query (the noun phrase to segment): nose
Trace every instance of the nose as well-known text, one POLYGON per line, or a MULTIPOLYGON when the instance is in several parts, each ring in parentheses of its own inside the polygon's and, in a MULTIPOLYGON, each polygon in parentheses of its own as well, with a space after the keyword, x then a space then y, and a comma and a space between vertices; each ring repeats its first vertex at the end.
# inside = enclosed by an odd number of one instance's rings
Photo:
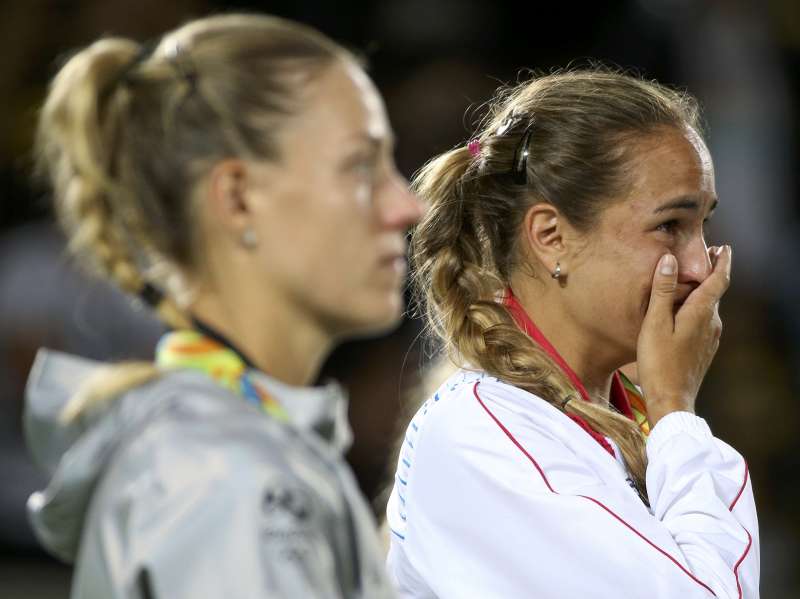
POLYGON ((677 255, 679 265, 678 282, 681 283, 691 284, 695 286, 700 284, 709 276, 712 271, 712 267, 706 242, 701 234, 691 240, 691 242, 685 246, 684 250, 677 255))
POLYGON ((425 209, 418 197, 411 191, 405 178, 397 174, 390 183, 381 204, 381 223, 384 228, 394 230, 405 230, 419 222, 424 214, 425 209))

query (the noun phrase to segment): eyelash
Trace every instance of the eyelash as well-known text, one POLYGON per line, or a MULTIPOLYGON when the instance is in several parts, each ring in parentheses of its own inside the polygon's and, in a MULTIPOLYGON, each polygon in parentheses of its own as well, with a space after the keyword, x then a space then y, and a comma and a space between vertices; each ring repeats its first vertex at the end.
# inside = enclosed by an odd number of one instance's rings
POLYGON ((672 219, 660 224, 656 227, 656 230, 660 231, 665 233, 672 234, 679 224, 678 220, 672 219))
MULTIPOLYGON (((656 230, 669 234, 673 234, 675 230, 681 223, 676 219, 671 219, 660 224, 656 228, 656 230)), ((709 218, 705 218, 702 223, 703 233, 706 234, 709 221, 709 218)))

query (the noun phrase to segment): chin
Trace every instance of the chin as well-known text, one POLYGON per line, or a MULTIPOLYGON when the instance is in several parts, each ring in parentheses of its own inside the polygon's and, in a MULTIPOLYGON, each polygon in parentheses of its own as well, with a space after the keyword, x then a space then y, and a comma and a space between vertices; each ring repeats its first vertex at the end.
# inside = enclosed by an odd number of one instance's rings
POLYGON ((378 305, 362 306, 354 309, 352 313, 340 319, 337 333, 337 337, 342 339, 375 336, 389 333, 401 323, 404 306, 402 300, 399 296, 393 301, 378 305))
POLYGON ((370 322, 365 322, 365 329, 369 329, 371 333, 377 334, 389 332, 397 327, 401 323, 404 307, 402 301, 397 301, 379 313, 375 313, 375 318, 370 320, 370 322))

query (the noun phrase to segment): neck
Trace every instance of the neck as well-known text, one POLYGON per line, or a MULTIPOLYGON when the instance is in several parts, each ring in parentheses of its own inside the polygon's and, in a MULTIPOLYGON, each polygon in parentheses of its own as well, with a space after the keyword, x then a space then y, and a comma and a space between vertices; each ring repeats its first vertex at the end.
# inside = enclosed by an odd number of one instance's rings
POLYGON ((306 387, 314 382, 325 358, 333 346, 333 340, 300 311, 297 305, 276 296, 223 294, 207 290, 201 290, 196 293, 191 309, 194 316, 221 333, 250 359, 259 370, 287 384, 306 387))
POLYGON ((553 291, 547 284, 538 284, 530 279, 516 280, 512 278, 512 288, 517 299, 536 326, 574 372, 585 387, 591 401, 601 405, 608 405, 613 374, 621 364, 614 352, 600 341, 593 339, 580 328, 577 320, 566 312, 564 304, 553 291))

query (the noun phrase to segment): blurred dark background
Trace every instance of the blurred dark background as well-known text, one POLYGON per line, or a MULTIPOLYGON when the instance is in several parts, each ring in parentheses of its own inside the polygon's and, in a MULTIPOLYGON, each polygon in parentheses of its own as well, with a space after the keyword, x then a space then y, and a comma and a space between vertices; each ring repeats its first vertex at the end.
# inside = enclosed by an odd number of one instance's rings
MULTIPOLYGON (((100 282, 85 279, 64 256, 63 240, 52 225, 47 191, 31 183, 30 144, 37 110, 59 57, 107 32, 147 40, 193 17, 221 10, 242 9, 274 13, 308 23, 368 56, 371 72, 385 98, 399 141, 397 157, 401 170, 409 176, 433 155, 468 139, 472 118, 464 114, 487 99, 498 84, 515 81, 527 67, 545 71, 597 58, 692 91, 703 103, 721 203, 711 227, 712 243, 731 242, 735 250, 734 282, 722 306, 725 331, 722 344, 697 406, 717 434, 740 450, 749 461, 760 517, 763 598, 800 598, 800 412, 796 398, 800 385, 800 276, 798 268, 798 144, 800 136, 800 0, 626 0, 590 2, 488 2, 484 0, 287 1, 226 3, 203 0, 157 0, 15 1, 0 0, 0 456, 0 597, 36 599, 68 596, 70 569, 46 557, 37 547, 25 520, 25 498, 45 481, 26 457, 19 424, 24 384, 36 348, 45 345, 100 359, 149 358, 161 328, 146 313, 100 282)), ((377 497, 385 483, 386 461, 403 404, 412 401, 425 355, 418 339, 420 323, 408 319, 396 333, 386 338, 347 344, 332 356, 323 375, 340 378, 351 391, 351 417, 357 440, 349 458, 368 497, 377 497)))

